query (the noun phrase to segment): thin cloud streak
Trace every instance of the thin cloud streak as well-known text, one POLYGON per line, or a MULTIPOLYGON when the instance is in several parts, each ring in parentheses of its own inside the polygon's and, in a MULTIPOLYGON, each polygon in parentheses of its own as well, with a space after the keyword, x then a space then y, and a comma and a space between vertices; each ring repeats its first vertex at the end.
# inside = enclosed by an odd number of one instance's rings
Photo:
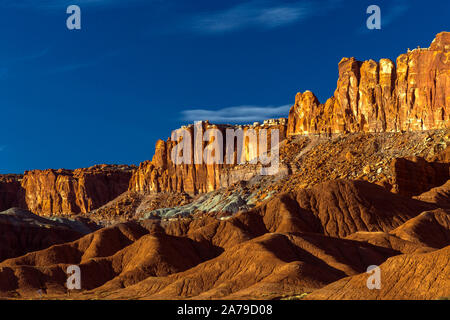
POLYGON ((277 118, 286 117, 290 109, 291 105, 283 105, 281 106, 270 106, 266 107, 256 106, 241 106, 229 107, 217 110, 199 109, 195 109, 182 111, 182 120, 190 122, 195 121, 208 120, 217 123, 251 123, 257 121, 261 121, 272 118, 277 118))
POLYGON ((239 4, 229 9, 219 12, 196 17, 193 25, 193 29, 199 32, 210 33, 217 33, 233 31, 244 28, 253 27, 275 28, 293 23, 307 16, 309 10, 304 3, 300 3, 280 5, 269 5, 260 1, 246 2, 248 3, 239 4))
POLYGON ((192 24, 192 29, 199 33, 211 34, 231 32, 248 28, 256 28, 273 29, 289 25, 310 18, 311 16, 323 14, 335 8, 341 4, 341 0, 328 0, 320 3, 308 1, 290 2, 280 2, 256 0, 241 3, 232 7, 218 12, 208 13, 194 17, 192 24))

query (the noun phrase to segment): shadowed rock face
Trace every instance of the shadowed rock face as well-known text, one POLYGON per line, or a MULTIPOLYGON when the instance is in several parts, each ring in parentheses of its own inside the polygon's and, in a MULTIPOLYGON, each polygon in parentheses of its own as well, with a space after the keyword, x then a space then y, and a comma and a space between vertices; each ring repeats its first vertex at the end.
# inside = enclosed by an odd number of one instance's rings
POLYGON ((339 64, 339 77, 336 90, 333 97, 324 104, 320 104, 314 94, 309 91, 297 94, 295 103, 289 114, 288 127, 288 135, 311 133, 376 132, 408 131, 438 129, 446 127, 450 118, 450 45, 450 33, 444 32, 437 35, 429 49, 416 49, 398 57, 396 65, 388 59, 382 59, 378 62, 371 60, 363 62, 358 61, 354 58, 343 58, 339 64))

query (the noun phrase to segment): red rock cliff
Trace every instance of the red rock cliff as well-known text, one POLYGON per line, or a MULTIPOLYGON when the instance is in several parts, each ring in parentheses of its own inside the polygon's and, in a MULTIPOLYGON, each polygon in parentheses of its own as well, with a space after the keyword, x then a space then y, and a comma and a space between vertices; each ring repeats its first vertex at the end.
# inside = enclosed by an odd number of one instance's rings
MULTIPOLYGON (((140 192, 162 192, 166 191, 185 192, 191 194, 203 193, 215 190, 222 187, 226 187, 240 180, 247 180, 259 173, 260 167, 247 165, 238 167, 228 164, 196 164, 192 161, 188 164, 175 165, 172 161, 171 156, 172 150, 177 143, 169 139, 166 141, 160 140, 156 143, 155 154, 152 160, 141 163, 139 167, 134 174, 130 182, 130 190, 140 192)), ((284 139, 286 135, 286 119, 276 119, 267 121, 261 125, 257 124, 246 126, 213 125, 206 121, 201 123, 203 132, 207 129, 214 128, 219 129, 222 133, 224 139, 226 142, 226 129, 241 129, 244 131, 253 129, 256 133, 261 129, 267 129, 269 133, 267 139, 270 149, 270 131, 278 128, 280 140, 284 139)), ((257 155, 258 143, 247 140, 245 144, 245 148, 244 153, 245 161, 249 161, 257 155)), ((191 143, 193 149, 194 142, 194 125, 183 127, 190 132, 192 138, 191 143)), ((236 158, 236 142, 234 153, 235 163, 237 163, 236 158)), ((206 145, 204 141, 201 145, 203 151, 206 145)), ((225 158, 226 153, 224 150, 223 154, 225 158)), ((201 141, 201 139, 195 139, 197 141, 201 141)))
POLYGON ((42 171, 38 170, 26 172, 22 182, 22 186, 25 191, 25 198, 28 209, 33 212, 43 215, 73 213, 85 213, 97 208, 113 199, 127 190, 129 181, 133 172, 133 168, 126 166, 98 165, 93 167, 73 170, 75 171, 62 169, 56 170, 51 169, 42 171))
POLYGON ((86 213, 103 205, 112 200, 128 189, 128 184, 134 168, 128 166, 99 165, 88 168, 69 170, 62 169, 56 170, 51 169, 27 171, 23 176, 0 176, 0 211, 13 207, 25 208, 38 215, 53 215, 77 213, 86 213))
POLYGON ((339 77, 336 90, 333 97, 327 100, 325 104, 320 104, 314 94, 308 91, 297 94, 294 105, 290 110, 288 122, 288 135, 315 133, 371 132, 385 132, 439 129, 448 126, 450 115, 450 32, 442 32, 436 36, 430 47, 426 49, 416 49, 398 57, 396 65, 390 59, 382 59, 378 62, 371 60, 363 62, 358 61, 353 58, 343 58, 339 64, 339 77))

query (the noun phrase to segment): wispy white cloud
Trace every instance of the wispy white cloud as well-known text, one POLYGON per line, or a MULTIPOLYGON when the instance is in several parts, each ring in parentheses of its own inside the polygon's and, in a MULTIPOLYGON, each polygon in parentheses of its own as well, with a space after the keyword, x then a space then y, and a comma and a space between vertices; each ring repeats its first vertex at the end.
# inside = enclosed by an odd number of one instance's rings
POLYGON ((322 15, 342 4, 342 0, 304 1, 291 2, 264 0, 252 0, 243 2, 234 6, 223 10, 210 13, 206 13, 194 17, 192 24, 192 28, 199 33, 222 33, 235 31, 246 28, 259 28, 272 29, 292 24, 309 18, 313 16, 322 15))
POLYGON ((279 3, 257 0, 242 3, 221 11, 212 13, 207 13, 194 17, 193 26, 194 30, 204 33, 220 33, 239 30, 238 29, 253 27, 275 28, 290 24, 305 18, 311 14, 311 5, 307 2, 285 3, 279 3))
POLYGON ((274 118, 287 117, 291 105, 284 105, 280 106, 269 106, 265 107, 259 106, 241 106, 229 107, 217 110, 205 109, 195 109, 182 111, 182 120, 190 122, 194 121, 207 120, 217 123, 251 123, 255 121, 261 121, 267 119, 274 118))

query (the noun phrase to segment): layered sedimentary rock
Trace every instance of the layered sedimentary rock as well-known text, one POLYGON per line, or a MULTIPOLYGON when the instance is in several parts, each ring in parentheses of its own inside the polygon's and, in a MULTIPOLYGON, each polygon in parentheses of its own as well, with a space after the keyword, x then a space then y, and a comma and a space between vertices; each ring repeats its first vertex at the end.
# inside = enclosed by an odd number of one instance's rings
POLYGON ((22 184, 25 194, 26 205, 30 211, 44 215, 78 213, 85 213, 97 208, 111 200, 127 190, 129 181, 134 168, 127 166, 98 165, 93 167, 73 170, 66 170, 62 169, 56 170, 51 169, 42 171, 37 170, 25 172, 22 184))
POLYGON ((440 129, 448 126, 450 115, 450 32, 442 32, 436 36, 430 47, 426 49, 419 48, 399 56, 395 65, 390 59, 382 59, 378 62, 371 60, 363 62, 358 61, 354 58, 343 58, 339 64, 339 77, 335 94, 322 105, 310 91, 297 94, 294 106, 290 110, 288 122, 288 135, 316 133, 375 132, 390 132, 440 129))
POLYGON ((5 175, 0 177, 0 209, 5 210, 12 207, 20 207, 40 215, 52 215, 78 213, 86 213, 101 206, 117 197, 128 189, 128 184, 133 172, 134 167, 118 165, 97 165, 92 167, 73 170, 58 169, 38 170, 28 171, 22 176, 5 175))
POLYGON ((143 192, 185 192, 191 194, 205 193, 222 187, 226 187, 241 180, 247 180, 260 173, 261 165, 257 165, 259 151, 271 151, 271 133, 274 129, 278 130, 279 142, 286 137, 286 118, 268 120, 262 124, 256 123, 252 125, 239 126, 223 125, 214 125, 206 121, 181 128, 189 133, 190 141, 190 161, 186 161, 181 164, 174 164, 172 154, 179 141, 174 141, 170 138, 166 141, 160 140, 156 143, 155 154, 152 160, 141 163, 130 181, 130 191, 143 192), (214 143, 213 139, 204 141, 203 136, 208 129, 217 129, 220 133, 223 143, 221 154, 217 157, 222 161, 214 161, 218 148, 211 147, 214 143), (227 134, 227 130, 236 133, 238 129, 245 133, 249 133, 252 129, 257 139, 243 138, 242 149, 239 145, 238 138, 232 138, 235 140, 228 153, 227 141, 231 141, 227 134), (259 133, 263 129, 267 130, 266 143, 260 144, 259 133), (231 156, 231 162, 227 161, 227 155, 231 156), (237 150, 242 150, 240 158, 237 150), (240 163, 247 165, 236 166, 240 163))
POLYGON ((310 132, 314 132, 317 130, 318 112, 320 103, 316 96, 310 91, 307 91, 303 93, 297 93, 295 101, 294 107, 291 108, 289 115, 288 127, 287 131, 290 133, 302 132, 306 134, 310 132))

